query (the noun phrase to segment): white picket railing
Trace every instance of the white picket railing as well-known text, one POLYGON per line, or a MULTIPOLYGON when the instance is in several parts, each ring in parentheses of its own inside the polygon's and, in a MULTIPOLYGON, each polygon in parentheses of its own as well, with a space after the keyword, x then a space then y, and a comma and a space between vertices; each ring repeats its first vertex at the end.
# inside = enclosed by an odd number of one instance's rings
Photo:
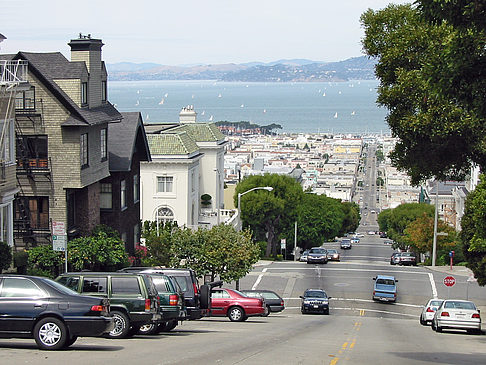
POLYGON ((0 60, 0 85, 7 85, 7 86, 24 82, 27 82, 28 62, 24 60, 0 60))

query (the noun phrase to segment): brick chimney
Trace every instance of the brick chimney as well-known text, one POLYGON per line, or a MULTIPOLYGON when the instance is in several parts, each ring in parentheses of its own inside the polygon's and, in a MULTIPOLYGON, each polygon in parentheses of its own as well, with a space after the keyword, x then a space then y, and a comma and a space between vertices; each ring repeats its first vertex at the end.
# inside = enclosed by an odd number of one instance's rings
POLYGON ((100 39, 92 39, 90 34, 84 36, 80 33, 78 39, 73 39, 68 44, 71 48, 71 61, 84 61, 86 65, 89 74, 88 87, 88 104, 90 108, 100 106, 102 101, 102 70, 101 47, 104 45, 100 39))

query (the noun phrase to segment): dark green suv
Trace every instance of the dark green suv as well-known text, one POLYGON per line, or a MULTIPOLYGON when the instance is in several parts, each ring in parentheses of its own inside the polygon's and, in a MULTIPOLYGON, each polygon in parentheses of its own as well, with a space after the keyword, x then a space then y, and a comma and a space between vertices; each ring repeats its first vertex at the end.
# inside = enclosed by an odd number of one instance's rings
POLYGON ((67 273, 59 276, 56 281, 73 290, 84 295, 103 297, 110 299, 110 313, 114 318, 115 328, 107 335, 112 338, 123 338, 138 331, 140 327, 148 323, 155 322, 160 322, 161 318, 158 294, 152 279, 149 275, 133 273, 79 272, 75 273, 67 273))

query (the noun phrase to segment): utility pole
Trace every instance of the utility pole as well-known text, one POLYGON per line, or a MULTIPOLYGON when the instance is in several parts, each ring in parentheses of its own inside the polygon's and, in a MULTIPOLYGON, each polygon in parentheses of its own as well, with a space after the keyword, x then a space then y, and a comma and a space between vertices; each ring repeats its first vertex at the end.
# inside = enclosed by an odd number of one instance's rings
POLYGON ((434 227, 433 243, 432 262, 432 267, 436 267, 436 261, 437 241, 437 236, 438 216, 438 193, 439 181, 436 181, 436 197, 435 206, 434 227))

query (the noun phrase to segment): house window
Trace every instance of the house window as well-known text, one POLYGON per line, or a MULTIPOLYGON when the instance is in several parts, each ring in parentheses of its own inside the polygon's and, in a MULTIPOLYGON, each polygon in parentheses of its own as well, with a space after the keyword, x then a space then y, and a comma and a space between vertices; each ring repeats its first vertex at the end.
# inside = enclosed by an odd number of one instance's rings
POLYGON ((17 143, 16 148, 17 162, 18 166, 22 166, 37 169, 48 168, 48 140, 46 135, 31 135, 29 136, 17 136, 17 143))
POLYGON ((82 82, 81 85, 81 104, 84 105, 88 104, 88 83, 86 82, 82 82))
POLYGON ((157 210, 155 219, 157 223, 157 226, 162 225, 163 225, 168 222, 172 222, 174 219, 174 215, 171 209, 166 207, 162 207, 157 210))
POLYGON ((13 234, 12 230, 13 226, 13 219, 12 215, 13 210, 13 206, 12 201, 8 203, 0 206, 0 241, 6 243, 10 246, 13 246, 13 234))
POLYGON ((87 167, 88 165, 88 133, 83 133, 85 134, 81 134, 80 143, 80 153, 81 167, 87 167))
POLYGON ((0 152, 0 158, 2 162, 9 163, 15 163, 15 153, 14 155, 15 147, 14 129, 15 119, 3 119, 2 120, 0 116, 0 130, 4 132, 4 145, 0 152))
POLYGON ((100 141, 101 147, 101 160, 104 161, 107 159, 107 128, 102 128, 104 129, 101 129, 100 141))
POLYGON ((100 192, 100 208, 103 209, 112 209, 112 184, 110 183, 101 183, 100 192))
POLYGON ((134 203, 137 203, 140 199, 140 198, 139 191, 140 193, 139 184, 139 175, 137 174, 136 173, 133 177, 133 191, 134 203))
POLYGON ((158 193, 165 192, 172 192, 173 190, 173 177, 169 176, 163 176, 161 177, 157 177, 157 191, 158 193))
POLYGON ((122 179, 120 187, 120 192, 121 208, 122 210, 127 208, 126 189, 126 181, 122 179))
POLYGON ((15 103, 16 110, 35 110, 35 87, 32 86, 29 90, 17 93, 15 103))
POLYGON ((35 197, 19 197, 15 199, 15 219, 19 221, 26 222, 30 223, 30 228, 35 229, 45 229, 49 230, 49 201, 48 197, 42 197, 39 196, 35 197))
POLYGON ((133 230, 133 240, 134 244, 138 244, 140 241, 140 227, 138 223, 134 225, 133 230))
POLYGON ((107 101, 107 81, 102 81, 101 91, 102 93, 102 101, 105 102, 107 101))

